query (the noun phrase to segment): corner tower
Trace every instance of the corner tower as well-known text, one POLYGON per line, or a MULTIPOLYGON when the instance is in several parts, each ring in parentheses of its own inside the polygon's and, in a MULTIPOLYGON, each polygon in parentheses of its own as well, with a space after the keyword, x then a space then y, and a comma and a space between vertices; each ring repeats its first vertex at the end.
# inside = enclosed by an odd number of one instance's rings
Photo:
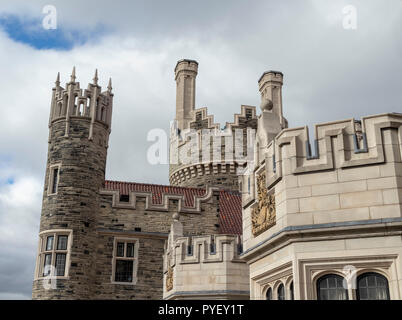
POLYGON ((93 80, 84 91, 76 78, 74 67, 70 80, 63 89, 60 85, 60 76, 58 75, 52 94, 51 108, 49 120, 49 143, 43 196, 38 251, 33 288, 33 299, 91 299, 94 275, 96 232, 96 214, 99 210, 100 204, 99 190, 104 185, 107 149, 111 126, 113 98, 111 80, 106 91, 102 92, 101 88, 98 84, 98 74, 96 70, 93 80))

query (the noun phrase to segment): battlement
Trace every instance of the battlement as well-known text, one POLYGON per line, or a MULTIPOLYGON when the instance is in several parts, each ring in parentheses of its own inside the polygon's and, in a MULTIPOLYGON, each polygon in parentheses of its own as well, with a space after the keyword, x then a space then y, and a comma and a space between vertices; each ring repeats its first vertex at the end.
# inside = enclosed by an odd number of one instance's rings
MULTIPOLYGON (((252 106, 241 105, 241 113, 234 115, 234 122, 226 122, 225 128, 221 129, 219 123, 215 123, 213 119, 213 115, 208 115, 207 108, 196 109, 193 113, 189 129, 183 130, 179 130, 174 124, 171 128, 171 135, 170 140, 171 144, 170 153, 171 164, 170 169, 170 183, 173 185, 182 185, 191 179, 196 178, 219 174, 224 177, 232 175, 229 189, 233 189, 237 190, 237 169, 244 166, 247 161, 247 156, 253 154, 251 150, 255 132, 249 132, 249 130, 256 130, 258 121, 256 114, 256 108, 252 106), (186 162, 179 158, 179 155, 185 153, 185 150, 192 148, 192 153, 196 148, 198 156, 193 156, 190 162, 186 162)), ((200 181, 200 185, 190 182, 189 186, 202 186, 208 183, 214 186, 215 182, 207 180, 207 183, 200 181)))
MULTIPOLYGON (((96 122, 100 123, 106 126, 109 132, 111 131, 111 125, 113 101, 111 78, 106 91, 102 92, 102 88, 98 84, 98 73, 96 69, 93 81, 93 83, 89 83, 87 89, 80 89, 80 82, 76 82, 75 68, 74 66, 70 81, 66 84, 64 89, 60 84, 60 74, 58 74, 53 90, 50 115, 49 120, 49 128, 54 121, 64 119, 68 122, 73 118, 89 119, 91 126, 90 138, 92 137, 93 125, 96 122)), ((68 135, 69 127, 67 124, 66 129, 66 135, 68 135)))
POLYGON ((181 59, 183 60, 179 60, 176 65, 174 70, 175 74, 175 78, 176 80, 180 72, 187 72, 191 73, 192 72, 196 74, 197 74, 198 70, 198 62, 194 60, 188 59, 181 59))
MULTIPOLYGON (((256 113, 256 106, 241 105, 241 110, 240 114, 234 114, 234 122, 226 122, 224 127, 221 130, 221 123, 214 123, 214 116, 208 114, 208 110, 207 107, 200 108, 193 111, 193 115, 190 124, 190 129, 198 130, 205 129, 214 129, 217 133, 222 131, 230 133, 233 129, 238 128, 244 128, 251 127, 256 128, 256 122, 257 118, 256 113)), ((185 140, 185 137, 182 138, 185 140)))
POLYGON ((165 250, 163 258, 164 286, 164 299, 175 299, 185 296, 194 298, 211 297, 219 293, 228 299, 248 299, 249 292, 248 273, 248 265, 238 257, 242 250, 241 243, 241 237, 232 235, 214 235, 187 237, 179 236, 181 233, 180 224, 177 220, 173 223, 169 238, 165 245, 165 250))
POLYGON ((145 184, 132 183, 113 181, 106 181, 105 186, 106 187, 100 190, 101 195, 112 196, 112 207, 117 208, 136 209, 137 199, 145 199, 145 210, 165 211, 169 211, 170 200, 177 201, 177 208, 178 212, 197 213, 201 213, 201 203, 208 201, 216 190, 215 188, 207 188, 203 189, 197 188, 185 188, 168 186, 145 184))
POLYGON ((168 267, 173 267, 177 264, 183 264, 206 263, 230 261, 233 262, 242 262, 239 257, 242 251, 241 243, 241 236, 233 235, 222 235, 193 236, 191 237, 179 237, 174 240, 171 236, 165 246, 165 254, 167 258, 166 264, 164 269, 167 271, 168 267))
POLYGON ((314 142, 310 142, 307 127, 285 129, 275 136, 265 148, 255 148, 261 160, 248 170, 248 175, 243 178, 243 231, 245 251, 250 251, 260 243, 264 243, 268 246, 282 236, 286 237, 294 230, 307 233, 311 230, 330 232, 334 228, 346 227, 350 230, 368 228, 370 224, 377 225, 385 221, 392 223, 393 219, 400 219, 402 215, 402 113, 388 113, 364 117, 359 121, 350 119, 318 124, 314 126, 315 138, 314 142))
POLYGON ((402 114, 392 113, 363 117, 361 122, 350 119, 314 125, 315 139, 313 143, 316 149, 313 154, 307 126, 282 130, 269 145, 266 154, 267 188, 271 187, 283 176, 290 174, 298 174, 315 172, 340 168, 344 169, 348 168, 373 165, 401 159, 402 127, 402 114), (384 151, 388 151, 390 156, 386 159, 384 151))

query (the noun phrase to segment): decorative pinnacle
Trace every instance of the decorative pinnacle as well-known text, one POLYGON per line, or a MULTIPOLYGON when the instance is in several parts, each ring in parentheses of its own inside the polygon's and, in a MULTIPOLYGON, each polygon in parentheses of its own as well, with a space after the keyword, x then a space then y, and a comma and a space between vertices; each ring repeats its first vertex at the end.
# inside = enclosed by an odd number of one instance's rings
POLYGON ((57 77, 55 83, 56 87, 59 87, 60 85, 60 72, 58 72, 57 77))
POLYGON ((98 71, 96 68, 95 73, 93 80, 93 81, 95 85, 98 85, 98 71))
POLYGON ((112 90, 112 80, 110 77, 109 80, 108 87, 107 87, 109 94, 112 90))
POLYGON ((71 78, 70 82, 74 83, 76 79, 76 71, 75 66, 74 66, 72 71, 71 78))

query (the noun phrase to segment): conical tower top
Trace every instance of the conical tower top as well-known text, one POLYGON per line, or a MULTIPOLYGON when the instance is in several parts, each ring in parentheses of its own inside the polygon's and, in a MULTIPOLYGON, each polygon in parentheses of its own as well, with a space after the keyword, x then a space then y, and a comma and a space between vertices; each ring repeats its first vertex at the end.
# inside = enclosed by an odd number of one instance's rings
POLYGON ((107 88, 109 93, 111 93, 112 89, 112 80, 110 77, 109 80, 108 87, 107 88))
POLYGON ((59 87, 60 85, 60 72, 58 72, 57 77, 55 83, 56 87, 59 87))

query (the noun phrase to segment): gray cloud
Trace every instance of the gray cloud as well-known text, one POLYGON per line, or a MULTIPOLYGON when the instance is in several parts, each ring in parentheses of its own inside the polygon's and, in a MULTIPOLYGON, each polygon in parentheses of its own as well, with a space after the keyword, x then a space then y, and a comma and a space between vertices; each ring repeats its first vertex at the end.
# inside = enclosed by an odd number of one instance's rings
MULTIPOLYGON (((106 85, 108 77, 112 76, 115 95, 112 129, 106 174, 109 179, 168 184, 168 166, 152 166, 147 163, 146 151, 150 144, 146 140, 147 131, 154 128, 167 129, 175 114, 175 87, 173 71, 176 61, 182 58, 196 59, 200 63, 196 99, 197 107, 207 106, 217 122, 233 121, 233 113, 239 112, 241 104, 259 105, 258 79, 262 72, 269 69, 280 70, 285 73, 284 98, 284 113, 292 127, 323 122, 386 112, 402 112, 402 61, 402 2, 398 0, 334 1, 325 0, 305 1, 186 1, 53 1, 58 11, 60 27, 85 29, 104 24, 108 31, 103 38, 62 53, 52 50, 39 51, 12 41, 0 29, 0 81, 2 108, 0 120, 0 159, 9 159, 0 161, 0 182, 11 176, 16 180, 14 188, 0 185, 0 219, 2 230, 9 230, 9 238, 0 237, 0 247, 10 246, 10 251, 0 250, 0 298, 29 297, 32 283, 41 195, 47 150, 47 127, 51 90, 57 71, 61 71, 65 83, 73 65, 77 65, 78 79, 83 87, 92 79, 94 68, 99 68, 101 82, 106 85), (356 5, 358 24, 356 30, 343 30, 342 25, 342 8, 348 4, 356 5), (6 200, 27 192, 31 192, 31 198, 23 199, 24 207, 14 205, 6 200), (37 186, 38 192, 29 191, 32 186, 37 186), (19 229, 24 231, 24 238, 18 233, 19 229)), ((41 9, 48 1, 29 2, 15 0, 2 2, 0 13, 12 13, 22 16, 41 16, 41 9)))

